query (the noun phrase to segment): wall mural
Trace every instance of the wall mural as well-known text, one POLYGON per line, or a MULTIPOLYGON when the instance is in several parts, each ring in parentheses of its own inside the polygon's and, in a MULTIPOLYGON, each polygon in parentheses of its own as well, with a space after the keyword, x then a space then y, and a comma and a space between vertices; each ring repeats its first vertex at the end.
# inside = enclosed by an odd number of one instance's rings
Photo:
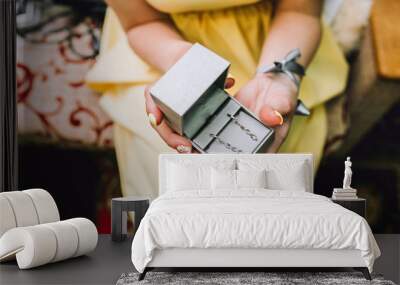
POLYGON ((20 134, 39 134, 55 140, 64 140, 98 146, 112 146, 112 122, 100 108, 98 104, 98 95, 84 85, 83 78, 94 62, 99 50, 100 29, 105 8, 104 3, 100 3, 80 1, 56 1, 18 1, 17 24, 17 77, 18 99, 18 122, 20 134))
POLYGON ((20 188, 44 187, 55 197, 63 218, 83 216, 95 221, 100 233, 110 233, 110 197, 120 196, 119 175, 112 147, 112 122, 99 106, 99 95, 85 86, 84 76, 94 63, 99 52, 101 28, 106 7, 104 1, 87 1, 51 0, 38 1, 17 0, 17 85, 18 129, 20 140, 20 188), (81 199, 71 199, 75 196, 81 199))
MULTIPOLYGON (((86 73, 94 63, 99 51, 101 28, 106 7, 103 1, 43 0, 17 0, 17 62, 18 130, 23 142, 28 137, 40 137, 41 143, 32 146, 24 144, 20 147, 20 188, 37 187, 47 187, 57 201, 65 218, 76 216, 85 216, 96 220, 100 232, 109 232, 110 211, 109 198, 121 195, 118 174, 117 164, 113 151, 112 133, 113 123, 99 105, 99 95, 86 87, 83 80, 86 73), (71 144, 78 147, 73 150, 61 147, 71 144), (69 196, 80 195, 80 201, 73 201, 69 196), (33 166, 46 174, 40 175, 38 171, 32 171, 33 166), (80 183, 74 183, 67 177, 72 177, 80 183), (88 205, 83 201, 95 201, 88 205), (48 142, 53 144, 50 148, 48 142)), ((361 196, 367 198, 367 218, 374 232, 381 233, 400 233, 400 166, 396 160, 399 156, 398 146, 399 138, 398 132, 392 132, 399 128, 399 110, 398 106, 391 110, 349 154, 354 160, 354 184, 361 196)), ((333 189, 342 178, 343 158, 326 155, 322 163, 315 182, 316 193, 330 196, 333 189)))

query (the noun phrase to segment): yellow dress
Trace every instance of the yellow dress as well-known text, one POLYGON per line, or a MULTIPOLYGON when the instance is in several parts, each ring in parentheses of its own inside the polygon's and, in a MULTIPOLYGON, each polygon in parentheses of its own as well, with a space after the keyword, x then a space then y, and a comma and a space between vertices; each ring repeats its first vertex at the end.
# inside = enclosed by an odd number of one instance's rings
MULTIPOLYGON (((156 80, 160 75, 157 71, 140 59, 130 48, 124 33, 113 11, 108 9, 103 30, 100 58, 87 76, 87 83, 93 88, 102 92, 101 105, 115 122, 114 140, 121 177, 122 188, 124 195, 144 195, 157 196, 157 159, 159 152, 172 152, 150 126, 145 111, 143 92, 145 85, 156 80)), ((178 30, 186 40, 203 44, 231 62, 230 72, 236 80, 235 87, 228 91, 233 94, 254 75, 263 43, 268 34, 272 17, 273 6, 271 2, 254 0, 148 0, 149 4, 159 10, 170 14, 178 30)), ((348 66, 328 27, 324 26, 320 47, 308 68, 307 73, 302 82, 299 96, 312 111, 309 117, 295 116, 287 138, 279 152, 297 152, 314 154, 316 169, 320 161, 327 134, 327 117, 324 102, 340 94, 345 88, 348 71, 348 66)))

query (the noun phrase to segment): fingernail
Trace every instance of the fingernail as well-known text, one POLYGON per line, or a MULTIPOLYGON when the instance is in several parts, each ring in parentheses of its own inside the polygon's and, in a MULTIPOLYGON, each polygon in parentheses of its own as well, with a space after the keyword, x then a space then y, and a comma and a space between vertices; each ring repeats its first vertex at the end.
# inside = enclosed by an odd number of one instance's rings
POLYGON ((224 88, 228 88, 232 87, 235 83, 235 79, 231 78, 228 78, 225 82, 224 88))
POLYGON ((180 153, 191 153, 192 147, 190 146, 180 145, 177 147, 177 151, 180 153))
POLYGON ((150 123, 153 127, 157 127, 157 122, 155 117, 154 114, 150 113, 149 112, 148 117, 150 123))
POLYGON ((275 115, 279 117, 280 120, 279 125, 282 125, 284 120, 283 117, 280 112, 279 112, 275 110, 274 111, 275 115))
POLYGON ((228 73, 227 77, 227 81, 225 83, 225 87, 226 89, 229 84, 227 82, 228 80, 231 81, 231 85, 234 85, 235 83, 235 79, 232 75, 231 73, 228 73))

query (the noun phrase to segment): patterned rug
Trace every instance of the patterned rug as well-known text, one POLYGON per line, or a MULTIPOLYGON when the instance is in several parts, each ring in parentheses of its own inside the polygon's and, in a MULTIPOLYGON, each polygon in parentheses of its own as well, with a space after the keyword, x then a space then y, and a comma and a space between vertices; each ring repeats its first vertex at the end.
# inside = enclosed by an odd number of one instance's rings
POLYGON ((232 285, 261 284, 274 285, 321 284, 334 285, 359 284, 396 285, 392 281, 384 280, 381 275, 372 275, 373 281, 366 280, 361 273, 357 272, 148 272, 144 280, 138 282, 138 273, 134 273, 122 274, 116 284, 119 285, 131 285, 138 284, 142 285, 149 284, 155 284, 159 285, 168 284, 174 285, 195 284, 232 285))

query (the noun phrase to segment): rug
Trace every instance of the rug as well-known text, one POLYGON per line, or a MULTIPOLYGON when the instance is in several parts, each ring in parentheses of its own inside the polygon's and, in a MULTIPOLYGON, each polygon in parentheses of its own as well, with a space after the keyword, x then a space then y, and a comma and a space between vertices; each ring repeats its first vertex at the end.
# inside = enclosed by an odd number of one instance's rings
POLYGON ((242 285, 251 284, 283 285, 312 284, 340 285, 353 284, 396 285, 391 281, 386 280, 380 275, 372 275, 373 281, 366 280, 360 272, 148 272, 144 280, 138 282, 138 273, 132 273, 122 274, 116 284, 119 285, 128 285, 141 284, 139 285, 154 284, 160 285, 167 284, 175 285, 194 284, 233 285, 238 284, 242 285))

